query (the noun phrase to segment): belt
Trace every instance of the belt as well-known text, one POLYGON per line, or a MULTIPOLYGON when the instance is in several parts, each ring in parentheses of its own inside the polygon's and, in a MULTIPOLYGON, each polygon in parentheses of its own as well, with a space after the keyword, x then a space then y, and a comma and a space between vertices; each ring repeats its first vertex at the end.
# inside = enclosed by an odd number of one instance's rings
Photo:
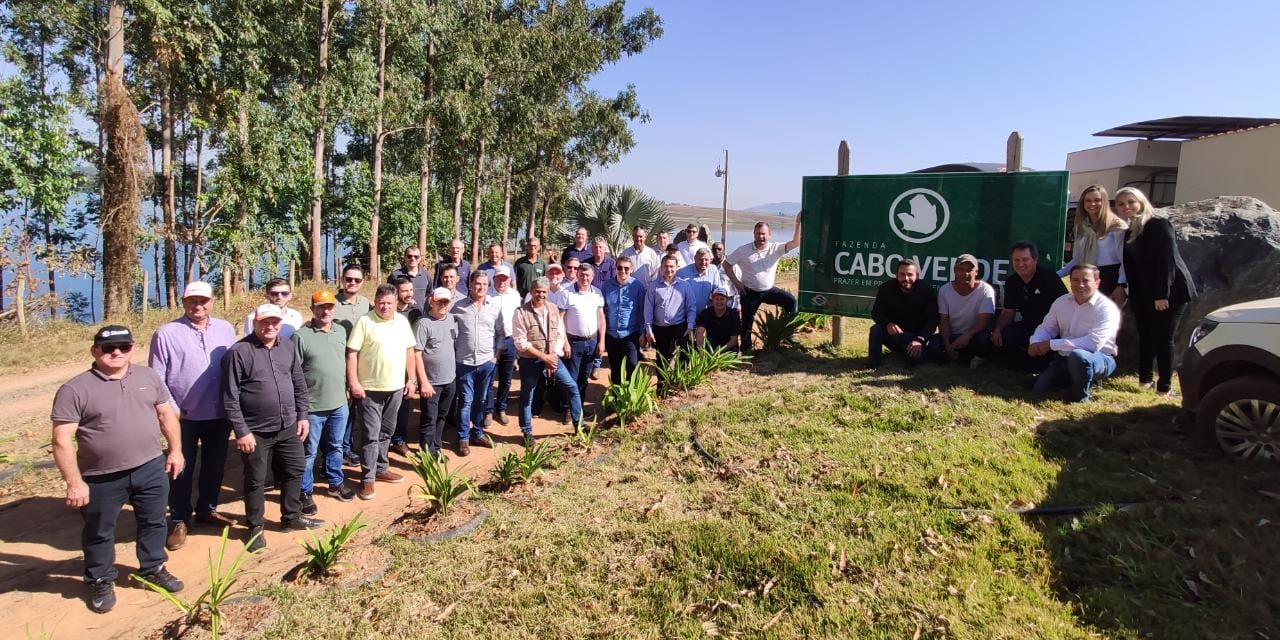
POLYGON ((589 336, 579 336, 571 334, 566 334, 570 341, 595 341, 597 338, 596 333, 589 336))

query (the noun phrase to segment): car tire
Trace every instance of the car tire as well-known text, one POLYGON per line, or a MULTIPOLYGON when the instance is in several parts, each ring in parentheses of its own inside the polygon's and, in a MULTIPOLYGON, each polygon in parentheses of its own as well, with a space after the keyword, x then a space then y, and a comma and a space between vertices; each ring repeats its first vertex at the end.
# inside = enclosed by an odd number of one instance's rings
POLYGON ((1231 457, 1247 460, 1280 461, 1280 379, 1263 376, 1245 376, 1225 381, 1216 386, 1205 395, 1198 408, 1196 421, 1200 439, 1207 446, 1219 449, 1231 457))

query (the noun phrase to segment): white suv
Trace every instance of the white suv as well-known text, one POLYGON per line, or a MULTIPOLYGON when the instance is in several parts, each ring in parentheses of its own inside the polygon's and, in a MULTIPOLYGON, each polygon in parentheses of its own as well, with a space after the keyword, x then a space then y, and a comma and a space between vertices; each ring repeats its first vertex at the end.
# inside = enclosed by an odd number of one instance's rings
POLYGON ((1243 459, 1280 461, 1280 298, 1269 298, 1224 307, 1209 314, 1195 329, 1178 369, 1181 388, 1183 408, 1193 413, 1198 434, 1207 445, 1220 447, 1227 454, 1243 459))

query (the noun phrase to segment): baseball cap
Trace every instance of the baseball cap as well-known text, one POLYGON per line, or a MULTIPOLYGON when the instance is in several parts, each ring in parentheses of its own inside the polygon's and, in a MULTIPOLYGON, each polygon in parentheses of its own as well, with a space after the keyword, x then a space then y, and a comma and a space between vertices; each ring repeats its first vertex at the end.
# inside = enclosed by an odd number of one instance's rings
POLYGON ((510 269, 507 265, 504 264, 497 266, 494 270, 493 278, 504 277, 511 279, 511 273, 510 269))
POLYGON ((730 297, 730 295, 726 288, 718 286, 712 290, 712 295, 718 295, 726 297, 730 297))
POLYGON ((311 297, 311 301, 313 305, 330 304, 336 304, 337 302, 335 296, 330 291, 322 289, 314 293, 311 297))
POLYGON ((548 274, 552 271, 559 271, 562 273, 565 271, 562 265, 558 263, 552 263, 547 266, 546 271, 548 274))
POLYGON ((431 296, 431 300, 440 299, 452 300, 453 296, 453 292, 449 289, 444 287, 438 287, 433 290, 431 296))
POLYGON ((955 262, 958 264, 967 262, 977 268, 979 265, 977 258, 974 255, 966 253, 958 256, 955 262))
POLYGON ((255 321, 264 319, 273 318, 279 319, 283 318, 283 312, 277 305, 269 304, 262 304, 255 309, 255 321))
POLYGON ((183 299, 191 297, 196 297, 213 298, 213 291, 210 284, 202 281, 192 281, 187 284, 184 290, 183 299))
POLYGON ((133 344, 134 340, 131 332, 129 328, 121 325, 109 325, 101 328, 94 334, 93 345, 98 346, 122 344, 133 344))

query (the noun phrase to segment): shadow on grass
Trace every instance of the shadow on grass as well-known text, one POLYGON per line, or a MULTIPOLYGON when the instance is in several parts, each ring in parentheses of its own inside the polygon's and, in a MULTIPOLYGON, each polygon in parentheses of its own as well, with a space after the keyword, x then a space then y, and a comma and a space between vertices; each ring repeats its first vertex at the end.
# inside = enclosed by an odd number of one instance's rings
POLYGON ((1048 517, 1031 520, 1041 531, 1052 563, 1055 585, 1061 597, 1075 605, 1076 613, 1084 622, 1121 637, 1196 638, 1280 638, 1280 580, 1280 466, 1237 462, 1201 447, 1176 425, 1177 408, 1168 405, 1099 413, 1084 419, 1048 420, 1037 429, 1036 442, 1046 458, 1061 464, 1061 471, 1044 504, 1056 506, 1137 503, 1119 510, 1107 505, 1075 517, 1048 517))

